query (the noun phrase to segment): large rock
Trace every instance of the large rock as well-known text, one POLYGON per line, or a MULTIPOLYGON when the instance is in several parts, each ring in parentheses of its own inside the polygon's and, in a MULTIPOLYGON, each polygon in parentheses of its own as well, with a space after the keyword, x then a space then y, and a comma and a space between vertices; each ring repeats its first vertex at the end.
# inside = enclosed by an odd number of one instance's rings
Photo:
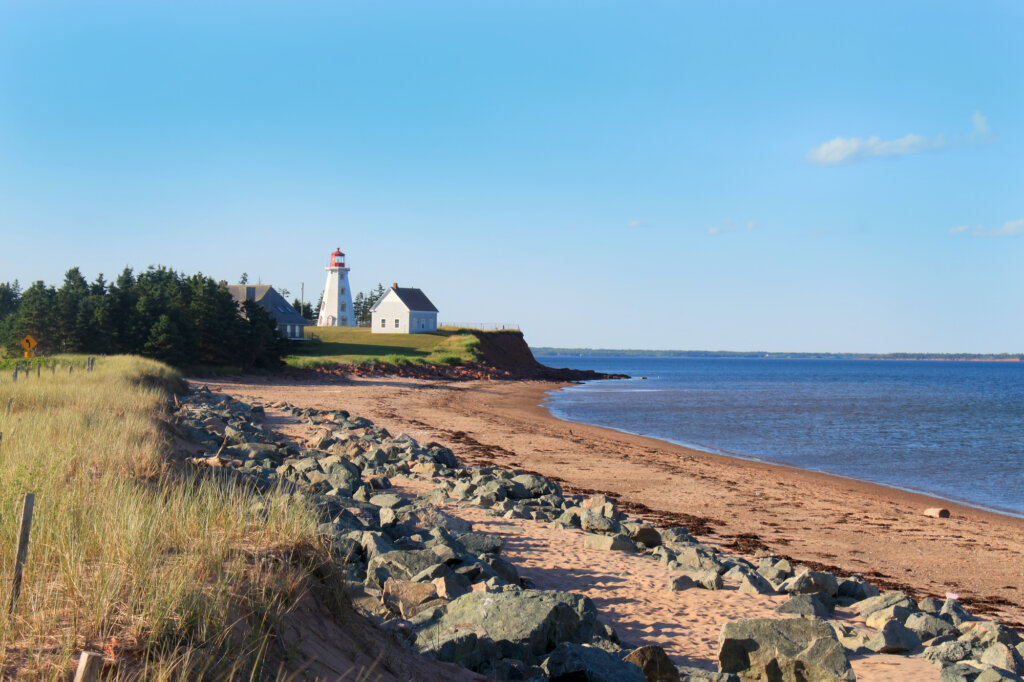
POLYGON ((844 649, 837 639, 833 629, 821 620, 805 618, 779 619, 742 619, 726 623, 721 632, 719 640, 719 667, 722 672, 739 674, 741 678, 755 680, 762 679, 777 682, 854 682, 855 676, 844 649))
POLYGON ((881 630, 866 643, 867 648, 877 653, 902 653, 916 649, 921 643, 917 635, 897 620, 890 620, 884 624, 881 630))
POLYGON ((869 627, 878 629, 882 627, 885 623, 891 620, 898 620, 901 624, 906 622, 910 615, 912 615, 912 611, 904 606, 896 605, 872 612, 864 621, 869 627))
POLYGON ((934 646, 927 646, 922 653, 922 657, 943 668, 972 657, 973 651, 969 643, 955 640, 951 640, 934 646))
POLYGON ((583 530, 591 533, 606 534, 613 534, 618 533, 620 528, 618 522, 605 516, 589 511, 585 511, 580 516, 580 522, 583 530))
POLYGON ((601 630, 598 625, 596 608, 589 598, 579 594, 530 590, 494 593, 476 592, 459 597, 441 610, 440 618, 415 623, 415 646, 422 652, 430 652, 442 660, 455 661, 444 657, 452 649, 462 650, 461 646, 445 649, 436 645, 460 635, 473 635, 477 644, 485 640, 493 643, 502 656, 535 664, 562 642, 584 643, 590 641, 601 630))
POLYGON ((982 670, 980 674, 974 679, 974 682, 1023 682, 1024 678, 1017 674, 1000 668, 990 667, 982 670))
POLYGON ((1024 662, 1018 652, 1014 648, 1000 642, 996 642, 986 648, 980 659, 981 663, 988 665, 1017 674, 1024 672, 1024 662))
POLYGON ((568 642, 562 642, 543 663, 542 668, 551 682, 644 682, 645 677, 638 665, 623 660, 600 648, 568 642))
POLYGON ((795 594, 791 596, 789 600, 775 609, 779 613, 815 617, 825 619, 829 617, 830 611, 824 600, 823 601, 817 592, 813 594, 795 594))
POLYGON ((622 659, 637 666, 641 669, 646 682, 680 682, 680 674, 662 647, 655 645, 647 645, 634 650, 622 659))
POLYGON ((642 543, 648 547, 652 547, 659 546, 662 542, 661 535, 657 530, 650 526, 633 524, 627 526, 627 531, 629 535, 634 541, 642 543))
POLYGON ((634 552, 636 549, 634 542, 624 535, 620 534, 614 535, 587 535, 585 539, 585 548, 598 550, 613 551, 634 552))
POLYGON ((918 635, 922 642, 926 642, 939 636, 945 634, 959 634, 958 630, 951 624, 945 620, 923 612, 910 614, 904 622, 904 625, 918 635))
POLYGON ((692 588, 701 588, 711 590, 719 590, 723 588, 723 581, 720 575, 714 571, 693 571, 675 575, 670 575, 667 588, 671 591, 681 591, 692 588))
POLYGON ((805 570, 800 574, 785 581, 780 588, 780 591, 796 594, 808 594, 822 592, 832 597, 838 595, 838 583, 836 577, 831 573, 817 571, 805 570))
POLYGON ((687 545, 678 548, 675 560, 680 567, 690 570, 710 570, 719 573, 724 573, 726 569, 725 565, 719 560, 713 551, 706 547, 699 545, 687 545))
POLYGON ((890 591, 878 596, 865 599, 852 605, 851 609, 866 619, 869 616, 876 611, 897 605, 909 608, 916 607, 913 601, 905 592, 899 591, 890 591))
POLYGON ((521 474, 512 478, 512 481, 521 485, 529 494, 529 496, 535 498, 550 494, 557 495, 562 495, 561 487, 555 482, 538 475, 528 474, 521 474))
POLYGON ((965 663, 957 663, 943 668, 939 678, 939 682, 975 682, 982 669, 978 667, 965 663))
POLYGON ((462 543, 467 552, 476 555, 491 553, 498 554, 502 546, 503 542, 500 536, 479 532, 472 532, 461 535, 456 538, 462 543))
POLYGON ((367 582, 382 588, 389 577, 401 580, 412 580, 414 576, 440 562, 449 563, 454 563, 454 559, 441 550, 446 548, 437 548, 438 552, 433 549, 415 550, 395 550, 376 555, 368 561, 367 570, 367 582))

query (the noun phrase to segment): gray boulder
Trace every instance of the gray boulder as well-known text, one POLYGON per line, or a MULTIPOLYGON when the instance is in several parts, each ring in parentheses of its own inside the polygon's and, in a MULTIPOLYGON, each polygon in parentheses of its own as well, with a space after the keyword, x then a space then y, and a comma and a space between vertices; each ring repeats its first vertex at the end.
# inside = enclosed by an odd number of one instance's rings
POLYGON ((372 496, 369 500, 370 503, 379 507, 395 509, 410 505, 409 501, 396 494, 390 493, 380 493, 372 496))
POLYGON ((866 624, 870 627, 875 628, 881 628, 884 624, 890 620, 896 620, 903 624, 913 612, 908 608, 899 605, 895 605, 872 612, 865 620, 866 624))
POLYGON ((943 604, 940 610, 940 615, 949 619, 954 625, 958 626, 962 623, 973 620, 971 614, 960 604, 958 600, 952 599, 947 599, 943 604))
POLYGON ((856 603, 851 606, 852 610, 866 619, 869 616, 876 611, 897 605, 909 608, 915 607, 913 600, 904 592, 900 591, 890 591, 875 597, 869 598, 856 603))
POLYGON ((930 614, 920 612, 909 615, 903 624, 918 635, 922 642, 926 642, 939 636, 945 634, 959 634, 957 629, 953 625, 942 619, 930 614))
POLYGON ((943 668, 967 659, 971 657, 973 652, 970 643, 954 640, 935 645, 926 647, 922 653, 922 657, 931 662, 943 668))
POLYGON ((904 653, 918 648, 921 644, 920 640, 915 633, 896 620, 887 621, 880 631, 864 645, 869 649, 877 653, 904 653))
POLYGON ((720 672, 738 674, 741 678, 771 680, 775 682, 853 682, 855 677, 845 650, 839 642, 832 628, 819 619, 801 618, 783 619, 743 619, 726 623, 720 634, 718 658, 720 672))
POLYGON ((600 648, 563 641, 542 664, 542 669, 551 682, 645 682, 645 675, 638 666, 622 659, 600 648))
POLYGON ((1000 668, 990 667, 982 670, 979 675, 975 678, 975 682, 1022 682, 1022 676, 1000 668))
POLYGON ((591 533, 606 534, 614 534, 620 531, 618 522, 605 516, 589 511, 584 511, 580 516, 580 522, 583 530, 591 533))
POLYGON ((1024 672, 1024 661, 1016 649, 998 641, 986 648, 980 659, 981 663, 1017 674, 1024 672))
POLYGON ((660 545, 662 541, 660 533, 651 526, 643 525, 634 525, 631 527, 627 528, 629 535, 634 541, 643 543, 646 547, 654 547, 660 545))
POLYGON ((760 559, 757 572, 770 582, 775 586, 781 585, 787 579, 793 577, 794 573, 791 563, 785 559, 779 559, 772 557, 764 557, 760 559))
MULTIPOLYGON (((502 656, 534 664, 562 642, 588 643, 599 630, 596 608, 588 597, 571 593, 528 590, 508 592, 490 593, 475 592, 462 596, 443 607, 438 618, 421 621, 413 618, 415 645, 421 652, 428 651, 434 653, 435 642, 462 633, 475 635, 478 641, 487 640, 494 643, 502 656)), ((456 660, 437 656, 443 660, 456 660)))
POLYGON ((800 574, 785 581, 780 588, 780 591, 796 594, 806 594, 822 592, 834 598, 838 593, 838 583, 836 577, 830 573, 817 571, 805 570, 800 574))
POLYGON ((688 544, 696 542, 692 535, 684 528, 680 527, 671 527, 659 531, 660 536, 663 543, 667 543, 688 544))
POLYGON ((720 575, 714 571, 694 571, 670 576, 667 588, 671 591, 680 591, 692 588, 701 588, 711 590, 719 590, 723 588, 723 581, 720 575))
POLYGON ((681 567, 687 570, 707 570, 714 571, 718 573, 724 573, 726 569, 725 565, 720 561, 712 550, 702 545, 687 545, 679 547, 675 559, 676 563, 681 567))
POLYGON ((500 553, 503 542, 500 536, 479 532, 470 532, 462 535, 459 535, 457 539, 462 543, 466 551, 474 555, 487 554, 491 553, 496 554, 500 553))
POLYGON ((957 663, 943 668, 939 678, 940 682, 974 682, 980 673, 981 669, 973 665, 966 663, 957 663))
POLYGON ((743 593, 760 594, 775 594, 776 591, 769 581, 756 572, 752 571, 740 576, 738 580, 738 590, 743 593))
POLYGON ((624 535, 619 534, 613 535, 588 535, 585 539, 585 548, 590 549, 609 551, 635 552, 636 548, 634 542, 624 535))
POLYGON ((736 582, 739 592, 755 594, 774 594, 775 590, 770 582, 754 570, 743 564, 736 564, 725 573, 723 577, 727 580, 736 582))
POLYGON ((779 613, 814 617, 826 619, 830 616, 831 612, 828 606, 818 593, 813 594, 793 594, 790 599, 775 609, 779 613))
POLYGON ((512 478, 512 481, 522 486, 528 493, 530 497, 537 498, 546 495, 562 495, 561 487, 555 482, 538 475, 528 474, 521 474, 512 478))
POLYGON ((382 588, 388 578, 409 581, 416 575, 440 562, 453 563, 451 557, 447 557, 433 549, 422 550, 396 550, 380 554, 369 559, 367 566, 367 583, 382 588))
POLYGON ((868 598, 878 596, 880 593, 877 587, 858 577, 848 577, 839 580, 838 587, 838 596, 852 599, 855 601, 861 601, 868 598))

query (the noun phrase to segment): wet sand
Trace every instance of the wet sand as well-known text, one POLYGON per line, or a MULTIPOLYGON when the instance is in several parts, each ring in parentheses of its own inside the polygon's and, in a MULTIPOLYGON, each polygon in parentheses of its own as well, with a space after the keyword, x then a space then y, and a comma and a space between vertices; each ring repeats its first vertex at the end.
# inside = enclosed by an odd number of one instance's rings
POLYGON ((197 381, 238 397, 330 409, 343 409, 368 418, 395 434, 406 432, 422 442, 435 440, 449 446, 467 463, 488 463, 535 472, 562 481, 567 491, 600 491, 616 494, 622 508, 658 523, 687 525, 697 530, 702 540, 748 556, 785 555, 807 566, 862 575, 882 587, 899 586, 923 596, 956 592, 971 609, 1020 627, 1024 625, 1024 520, 881 486, 833 476, 711 454, 653 439, 556 419, 541 405, 546 394, 560 385, 546 382, 440 382, 392 378, 358 379, 345 383, 298 383, 291 379, 247 378, 197 381), (923 517, 922 510, 935 505, 950 509, 950 519, 923 517))

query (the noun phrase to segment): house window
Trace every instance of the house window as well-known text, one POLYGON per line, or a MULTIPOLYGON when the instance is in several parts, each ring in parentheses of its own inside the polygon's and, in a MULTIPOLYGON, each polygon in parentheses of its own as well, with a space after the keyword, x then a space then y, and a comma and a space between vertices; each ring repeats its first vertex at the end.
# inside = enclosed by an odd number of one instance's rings
POLYGON ((400 320, 401 319, 397 318, 395 320, 395 325, 394 325, 396 329, 400 327, 400 320))
POLYGON ((385 318, 381 318, 381 326, 382 328, 386 328, 386 320, 385 318))

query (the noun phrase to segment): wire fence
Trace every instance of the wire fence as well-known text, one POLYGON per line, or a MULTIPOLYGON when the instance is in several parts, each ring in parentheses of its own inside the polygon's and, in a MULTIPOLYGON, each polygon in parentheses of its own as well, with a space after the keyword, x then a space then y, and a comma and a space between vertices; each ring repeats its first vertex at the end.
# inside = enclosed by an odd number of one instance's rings
POLYGON ((502 330, 517 331, 521 331, 520 326, 515 323, 468 323, 442 322, 437 326, 442 327, 449 327, 471 329, 485 331, 498 331, 502 330))

